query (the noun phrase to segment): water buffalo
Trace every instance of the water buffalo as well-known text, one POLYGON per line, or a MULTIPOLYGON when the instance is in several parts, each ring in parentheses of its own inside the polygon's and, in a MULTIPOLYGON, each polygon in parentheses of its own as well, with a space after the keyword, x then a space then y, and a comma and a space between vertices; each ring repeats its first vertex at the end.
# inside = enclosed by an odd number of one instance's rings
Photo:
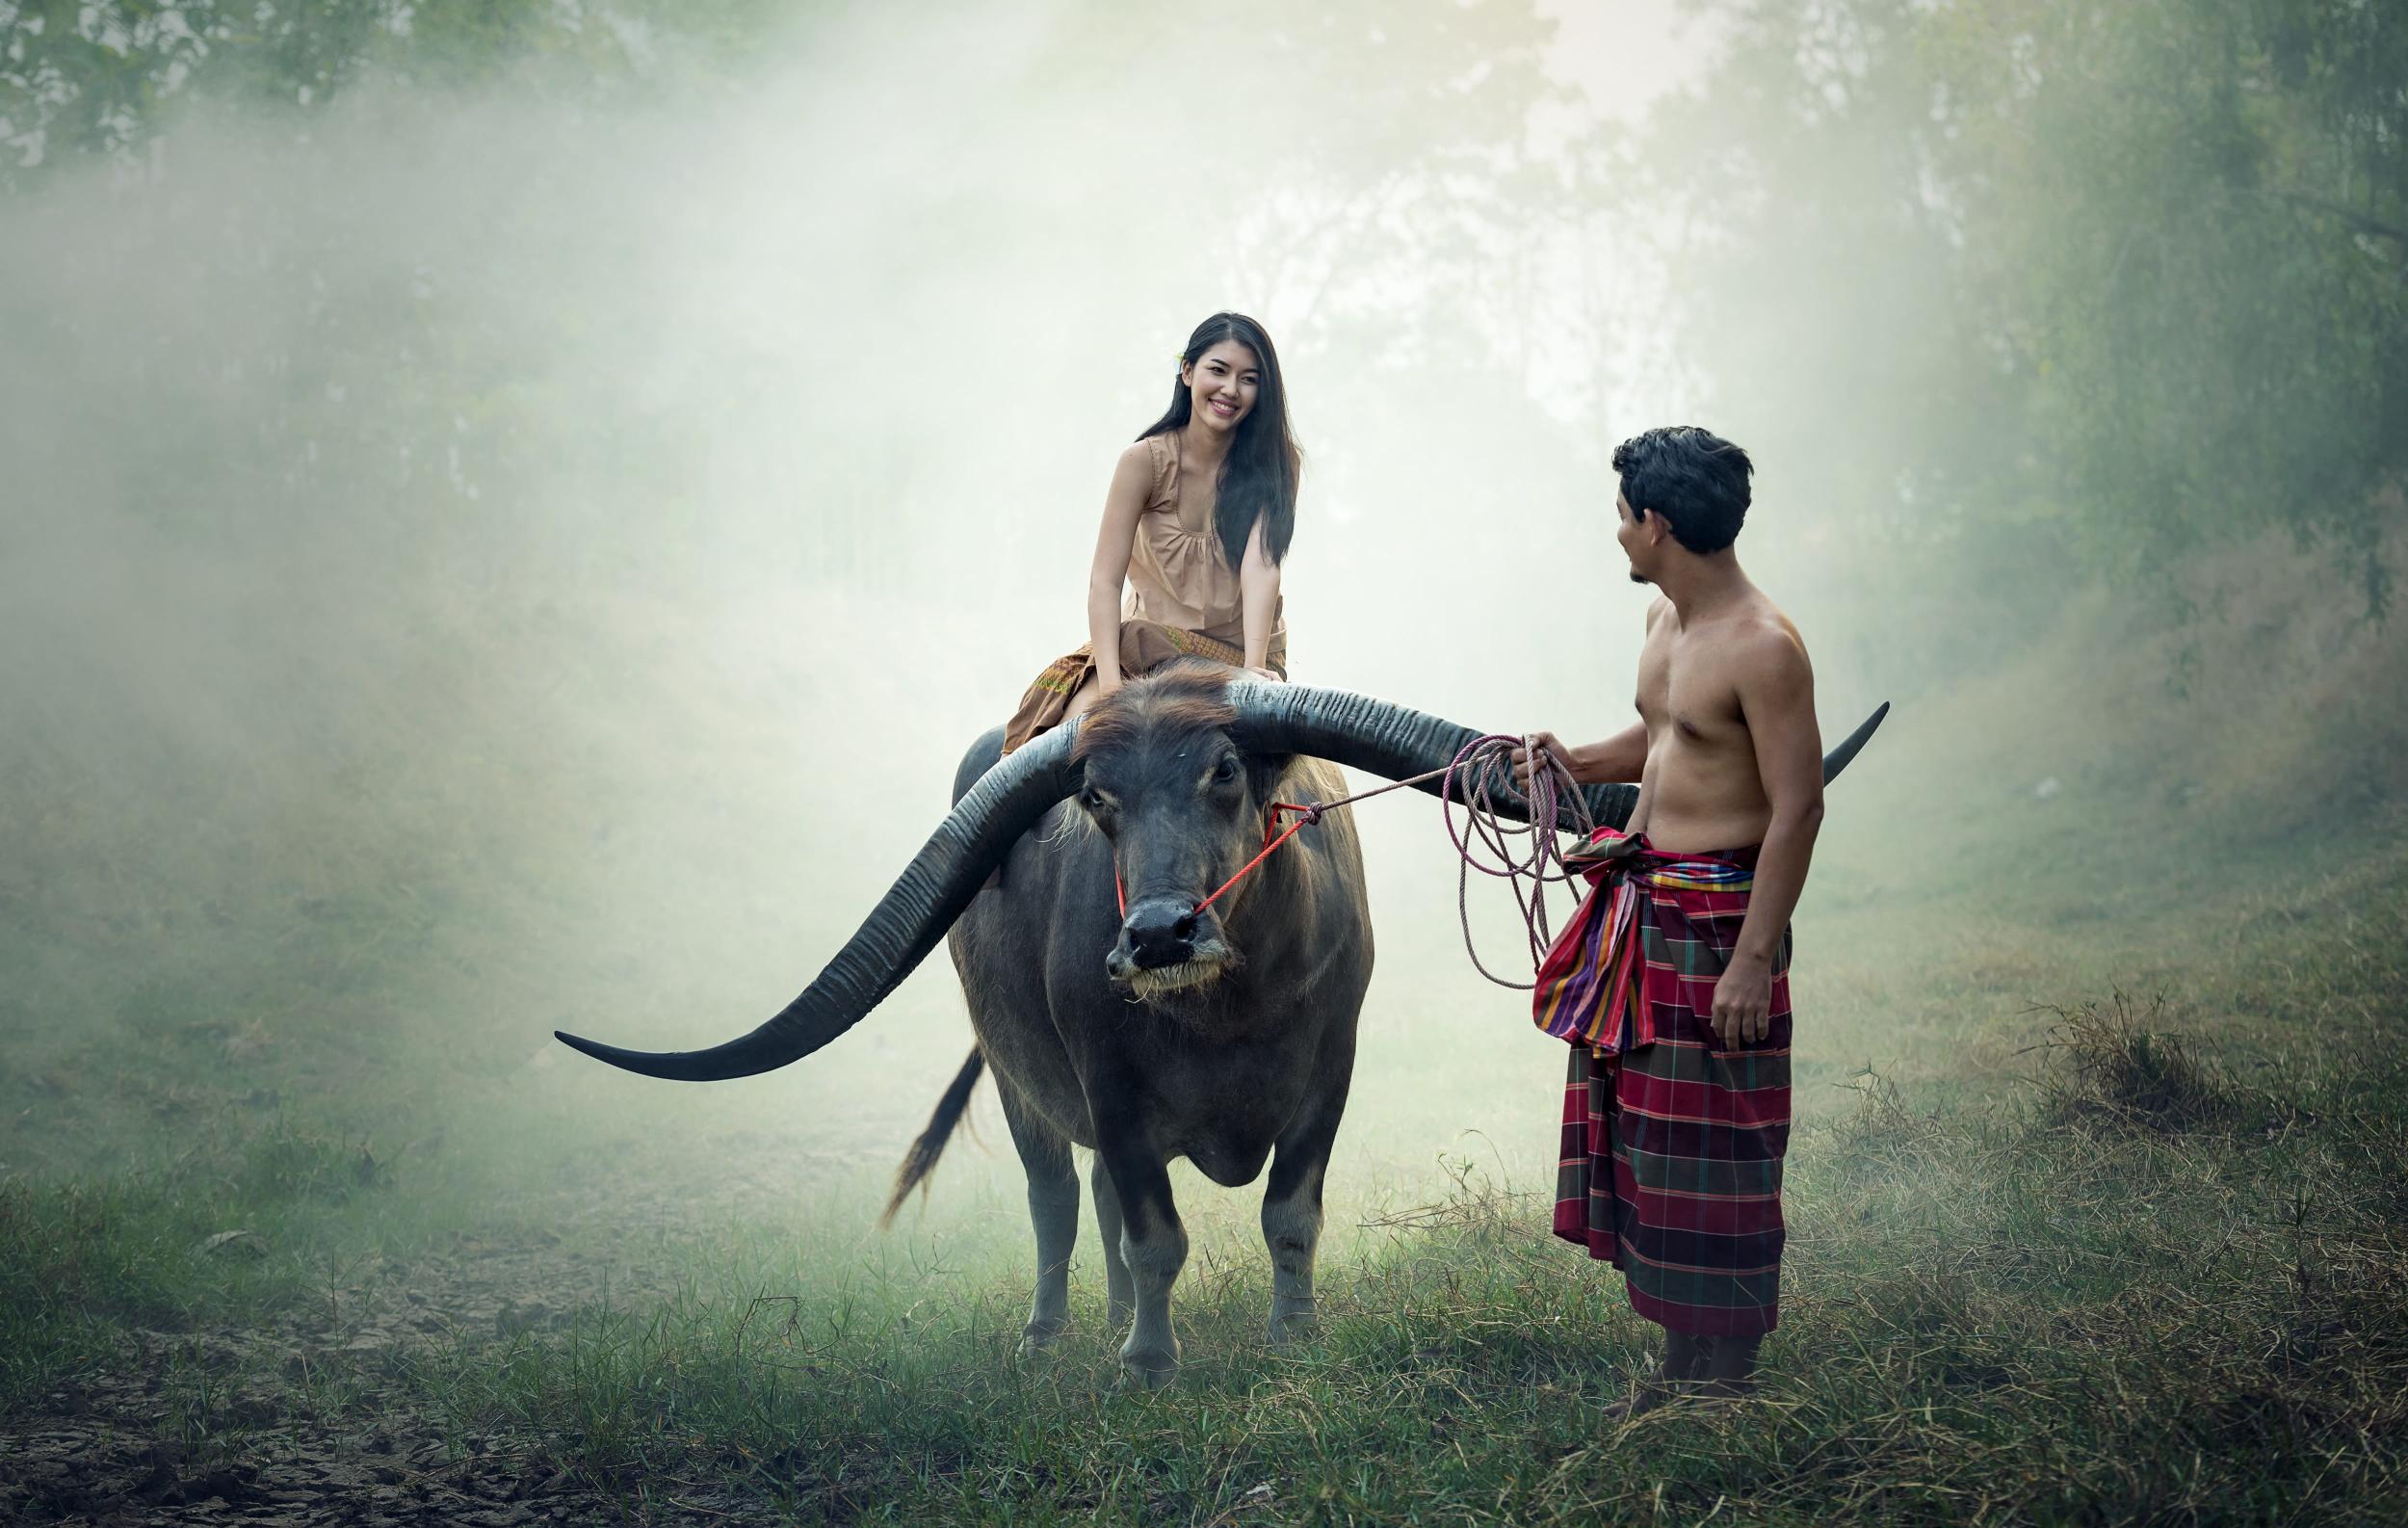
MULTIPOLYGON (((684 1080, 730 1079, 786 1066, 834 1040, 878 1003, 948 933, 978 1041, 898 1175, 897 1202, 932 1165, 983 1067, 991 1069, 1027 1178, 1039 1272, 1024 1344, 1040 1349, 1063 1330, 1080 1198, 1070 1146, 1095 1150, 1091 1183, 1104 1246, 1112 1321, 1132 1323, 1121 1355, 1125 1376, 1147 1385, 1167 1380, 1179 1360, 1168 1298, 1189 1248, 1165 1168, 1181 1155, 1220 1185, 1248 1184, 1271 1162, 1261 1220, 1274 1269, 1269 1336, 1284 1342, 1310 1325, 1323 1172, 1348 1096, 1360 1004, 1372 971, 1373 940, 1358 838, 1345 811, 1306 829, 1206 909, 1198 906, 1262 849, 1273 803, 1315 804, 1344 794, 1333 761, 1398 780, 1446 765, 1475 733, 1391 703, 1340 692, 1257 681, 1211 665, 1180 665, 1131 683, 1091 713, 998 760, 1000 729, 982 738, 960 764, 953 809, 851 940, 793 1004, 746 1036, 702 1052, 641 1054, 561 1034, 575 1049, 646 1075, 684 1080)), ((1593 819, 1618 825, 1629 817, 1635 787, 1588 786, 1593 819)), ((1834 776, 1878 723, 1878 714, 1825 761, 1834 776)))

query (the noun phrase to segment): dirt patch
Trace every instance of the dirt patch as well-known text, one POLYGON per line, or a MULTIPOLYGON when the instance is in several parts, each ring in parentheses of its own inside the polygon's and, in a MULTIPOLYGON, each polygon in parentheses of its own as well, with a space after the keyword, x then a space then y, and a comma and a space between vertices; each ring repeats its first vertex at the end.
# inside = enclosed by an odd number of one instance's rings
MULTIPOLYGON (((132 1327, 111 1357, 0 1419, 0 1524, 347 1524, 512 1528, 532 1524, 720 1523, 775 1515, 764 1495, 729 1496, 720 1488, 651 1479, 600 1479, 574 1466, 578 1440, 463 1428, 458 1415, 492 1415, 491 1407, 443 1405, 441 1388, 464 1349, 549 1339, 590 1313, 646 1308, 672 1297, 704 1247, 723 1245, 728 1228, 791 1216, 798 1182, 881 1181, 915 1128, 926 1100, 913 1096, 873 1117, 865 1110, 780 1130, 732 1129, 688 1141, 684 1152, 644 1160, 632 1153, 576 1158, 483 1198, 474 1213, 483 1231, 445 1234, 404 1254, 318 1249, 320 1276, 291 1303, 248 1326, 132 1327)), ((283 1251, 236 1221, 196 1237, 189 1255, 210 1262, 258 1261, 283 1251)), ((357 1192, 406 1193, 386 1178, 364 1179, 357 1192)))
POLYGON ((461 1238, 415 1259, 374 1257, 343 1270, 319 1296, 252 1329, 131 1331, 119 1359, 53 1390, 27 1413, 0 1426, 0 1522, 35 1524, 437 1524, 509 1528, 537 1524, 720 1522, 743 1505, 695 1493, 644 1501, 589 1480, 519 1440, 458 1434, 403 1379, 414 1357, 463 1341, 498 1341, 563 1326, 607 1295, 615 1303, 654 1299, 669 1287, 667 1274, 570 1248, 538 1231, 510 1242, 461 1238))

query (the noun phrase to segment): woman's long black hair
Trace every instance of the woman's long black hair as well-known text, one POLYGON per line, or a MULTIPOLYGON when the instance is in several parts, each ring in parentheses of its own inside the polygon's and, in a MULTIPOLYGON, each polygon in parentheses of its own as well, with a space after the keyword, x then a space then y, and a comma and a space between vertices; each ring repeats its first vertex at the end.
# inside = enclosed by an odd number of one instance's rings
MULTIPOLYGON (((1214 345, 1232 340, 1252 350, 1258 359, 1260 385, 1256 404, 1241 423, 1219 470, 1215 518, 1216 532, 1230 568, 1240 569, 1255 520, 1263 520, 1266 550, 1274 565, 1283 561, 1293 536, 1301 454, 1291 434, 1284 385, 1274 347, 1260 324, 1243 314, 1219 311, 1194 329, 1182 355, 1183 366, 1199 360, 1214 345)), ((1174 383, 1174 396, 1165 414, 1140 434, 1139 440, 1186 427, 1192 412, 1191 393, 1184 374, 1174 383)))

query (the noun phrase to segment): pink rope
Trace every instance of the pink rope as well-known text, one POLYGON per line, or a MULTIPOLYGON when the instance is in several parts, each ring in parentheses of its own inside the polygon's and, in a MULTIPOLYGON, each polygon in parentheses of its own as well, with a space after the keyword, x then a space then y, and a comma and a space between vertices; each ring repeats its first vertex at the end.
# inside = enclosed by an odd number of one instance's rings
POLYGON ((1546 902, 1546 886, 1571 883, 1578 875, 1567 866, 1557 838, 1558 805, 1569 804, 1583 843, 1595 828, 1584 795, 1559 757, 1537 746, 1535 739, 1494 734, 1470 741, 1448 767, 1440 796, 1445 827, 1459 858, 1458 909, 1467 952, 1476 968, 1492 983, 1517 990, 1530 990, 1554 938, 1546 902), (1510 981, 1489 970, 1479 955, 1469 919, 1468 887, 1473 871, 1507 882, 1523 918, 1531 951, 1532 982, 1510 981), (1517 748, 1525 749, 1532 764, 1528 797, 1529 822, 1512 825, 1496 809, 1495 797, 1512 784, 1512 754, 1517 748), (1465 777, 1465 826, 1458 834, 1453 814, 1457 776, 1465 777), (1483 863, 1478 852, 1484 849, 1496 856, 1493 862, 1483 863), (1514 840, 1528 837, 1527 849, 1516 851, 1514 840))
POLYGON ((1534 977, 1554 940, 1545 896, 1548 884, 1569 884, 1578 875, 1567 866, 1557 838, 1558 805, 1570 805, 1583 842, 1595 830, 1585 797, 1560 758, 1530 739, 1493 733, 1471 740, 1446 767, 1309 807, 1277 803, 1272 813, 1297 812, 1297 820, 1196 909, 1200 912, 1296 833, 1330 810, 1443 777, 1439 794, 1446 830, 1459 858, 1458 910, 1467 952, 1477 970, 1493 983, 1517 990, 1532 990, 1536 983, 1508 981, 1489 970, 1479 957, 1469 920, 1468 888, 1472 872, 1507 881, 1524 920, 1534 977), (1512 753, 1524 748, 1534 762, 1528 798, 1530 822, 1514 826, 1498 810, 1497 798, 1513 786, 1512 753), (1453 819, 1458 777, 1462 782, 1465 823, 1459 833, 1453 819), (1513 840, 1528 837, 1527 850, 1516 850, 1513 840), (1481 862, 1482 849, 1494 855, 1494 862, 1481 862))

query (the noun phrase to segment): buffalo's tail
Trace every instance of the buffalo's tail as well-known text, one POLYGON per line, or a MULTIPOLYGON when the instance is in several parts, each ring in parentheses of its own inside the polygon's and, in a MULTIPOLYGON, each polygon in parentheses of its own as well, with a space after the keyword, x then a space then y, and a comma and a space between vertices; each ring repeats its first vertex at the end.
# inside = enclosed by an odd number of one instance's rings
POLYGON ((920 1187, 939 1158, 954 1130, 965 1113, 976 1085, 983 1070, 983 1054, 975 1046, 933 1110, 929 1125, 914 1141, 897 1173, 893 1191, 878 1223, 881 1228, 887 1228, 913 1189, 920 1187))

